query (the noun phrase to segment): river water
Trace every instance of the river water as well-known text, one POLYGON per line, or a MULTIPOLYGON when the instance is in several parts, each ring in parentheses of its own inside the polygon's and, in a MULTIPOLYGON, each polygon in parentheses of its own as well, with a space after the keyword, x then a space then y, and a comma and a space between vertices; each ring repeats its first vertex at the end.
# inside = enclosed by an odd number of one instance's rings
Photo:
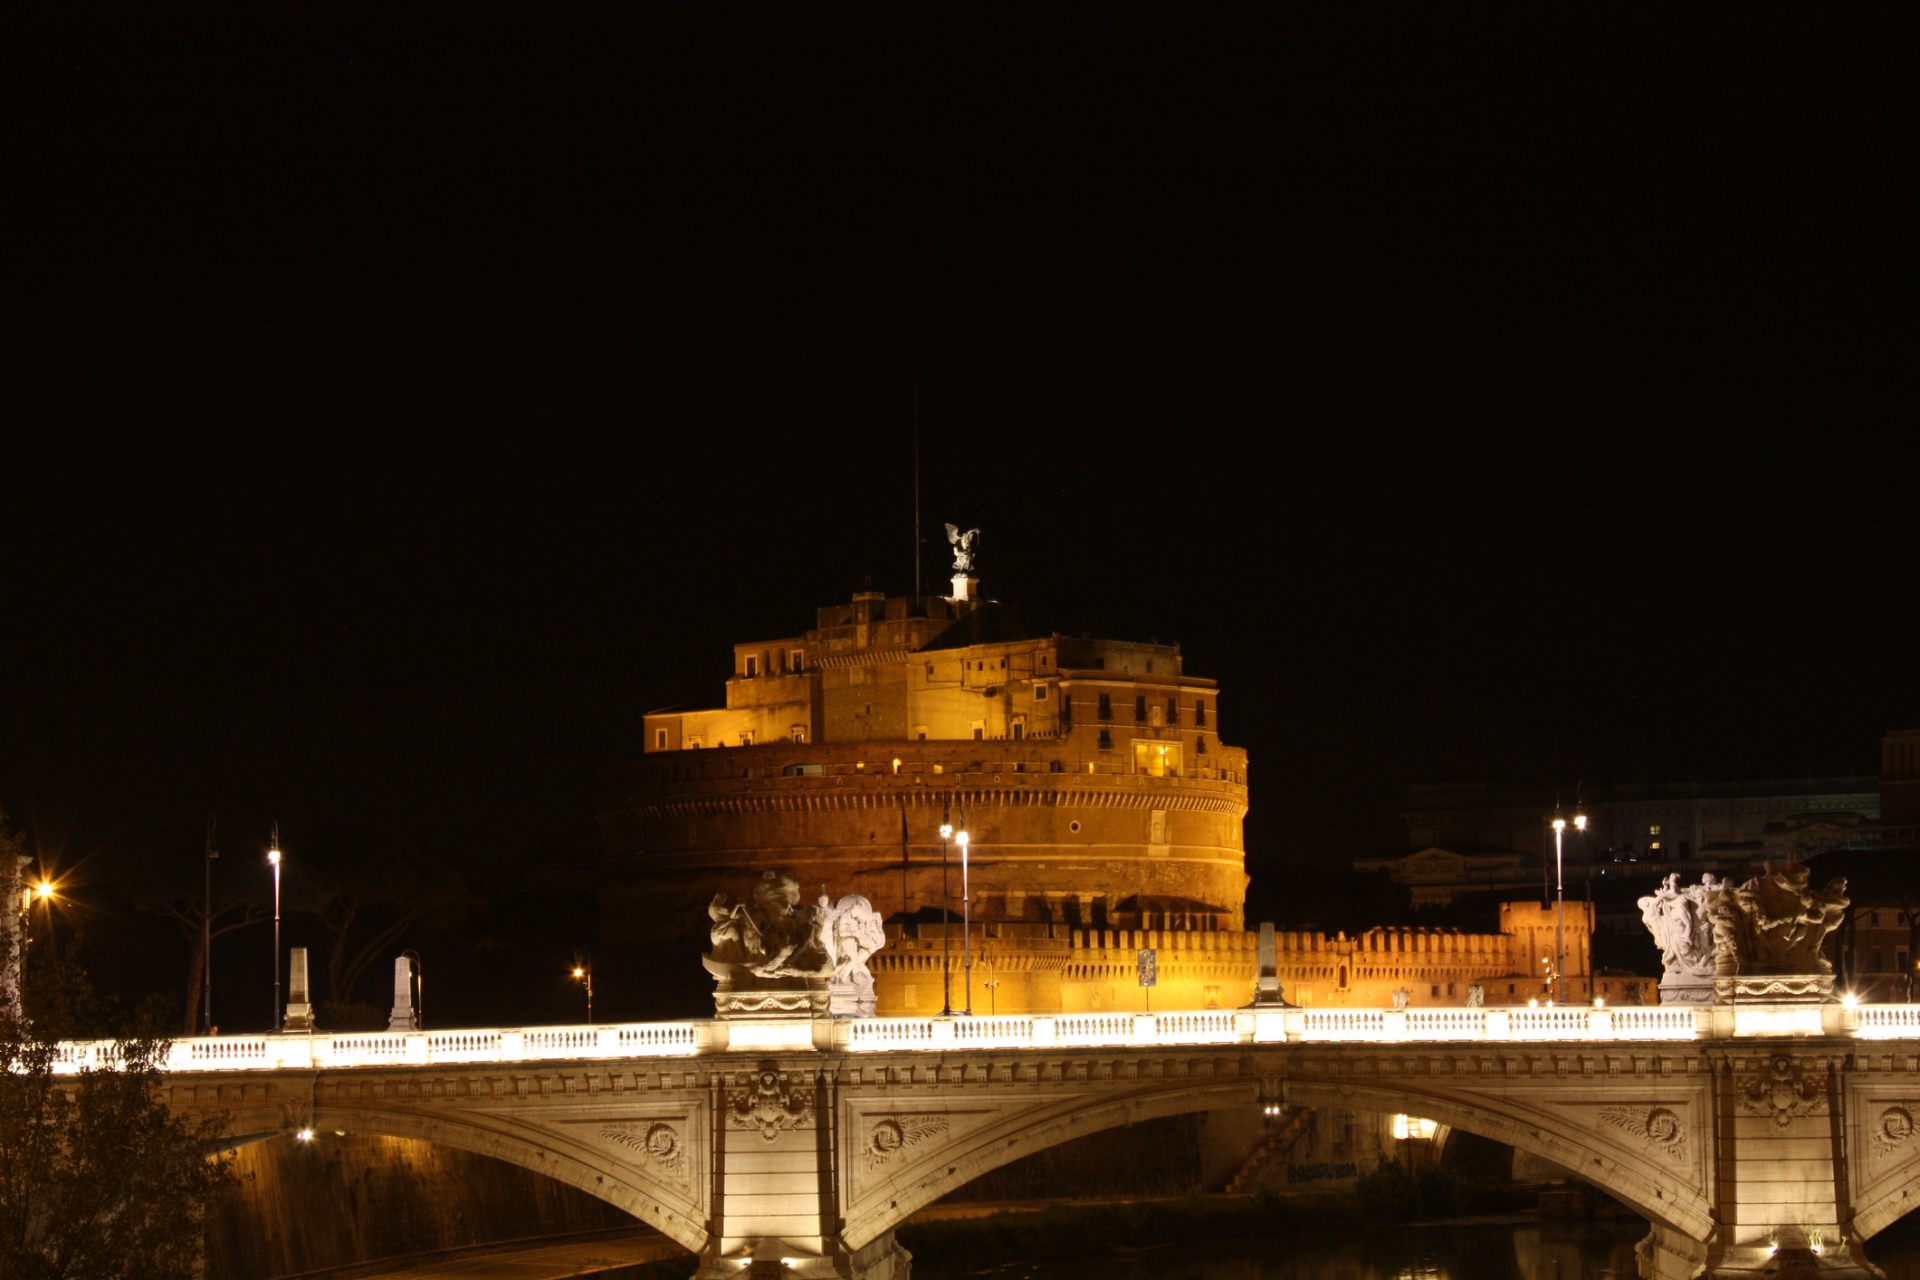
MULTIPOLYGON (((1628 1280, 1636 1275, 1633 1244, 1647 1232, 1641 1223, 1519 1223, 1380 1228, 1357 1237, 1317 1238, 1309 1234, 1231 1240, 1197 1249, 1190 1245, 1151 1248, 1097 1258, 1012 1262, 977 1274, 1001 1280, 1628 1280)), ((1920 1280, 1920 1232, 1898 1229, 1869 1246, 1868 1255, 1886 1270, 1889 1280, 1920 1280)), ((916 1260, 915 1273, 931 1273, 920 1260, 916 1260)))

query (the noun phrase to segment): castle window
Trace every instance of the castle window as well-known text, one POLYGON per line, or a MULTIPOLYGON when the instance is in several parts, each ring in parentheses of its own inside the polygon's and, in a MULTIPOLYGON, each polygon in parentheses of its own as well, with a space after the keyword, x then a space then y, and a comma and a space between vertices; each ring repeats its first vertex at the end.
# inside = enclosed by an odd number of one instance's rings
POLYGON ((1136 695, 1135 702, 1134 718, 1136 722, 1142 722, 1147 719, 1146 702, 1144 695, 1136 695))
POLYGON ((656 750, 666 750, 668 743, 668 731, 663 728, 656 729, 655 742, 656 750))
POLYGON ((753 731, 750 730, 741 732, 741 746, 749 746, 753 745, 754 738, 753 731))
POLYGON ((745 677, 750 678, 756 678, 759 674, 759 660, 757 655, 748 654, 745 659, 745 677))
POLYGON ((1044 702, 1048 700, 1049 694, 1049 686, 1043 683, 1039 683, 1034 686, 1033 695, 1034 702, 1044 702))
POLYGON ((1198 726, 1205 726, 1207 722, 1207 709, 1206 704, 1202 701, 1196 699, 1195 706, 1195 724, 1198 726))
POLYGON ((791 649, 789 653, 789 664, 792 672, 798 673, 804 670, 804 649, 791 649))
POLYGON ((807 727, 804 725, 792 725, 790 731, 790 737, 792 742, 802 744, 806 743, 806 737, 807 727))
POLYGON ((1196 755, 1204 755, 1207 753, 1207 741, 1204 735, 1196 738, 1196 755))
POLYGON ((1016 739, 1024 739, 1025 735, 1026 722, 1024 717, 1015 717, 1012 723, 1012 736, 1016 739))
POLYGON ((1171 697, 1167 698, 1166 716, 1166 723, 1170 725, 1179 725, 1179 717, 1178 703, 1176 698, 1171 697))
POLYGON ((1110 730, 1102 728, 1099 733, 1098 744, 1099 749, 1104 750, 1109 750, 1113 749, 1113 740, 1110 730))
MULTIPOLYGON (((1098 697, 1098 715, 1101 720, 1112 720, 1111 694, 1101 693, 1098 697)), ((1107 736, 1103 730, 1103 738, 1107 736)))
POLYGON ((973 740, 979 741, 984 739, 984 725, 980 722, 976 721, 971 724, 971 736, 973 740))
POLYGON ((1054 773, 1062 773, 1065 771, 1064 762, 1058 759, 1049 761, 1049 772, 1054 773))
POLYGON ((1662 827, 1658 824, 1651 824, 1648 829, 1649 836, 1656 837, 1662 835, 1662 827))

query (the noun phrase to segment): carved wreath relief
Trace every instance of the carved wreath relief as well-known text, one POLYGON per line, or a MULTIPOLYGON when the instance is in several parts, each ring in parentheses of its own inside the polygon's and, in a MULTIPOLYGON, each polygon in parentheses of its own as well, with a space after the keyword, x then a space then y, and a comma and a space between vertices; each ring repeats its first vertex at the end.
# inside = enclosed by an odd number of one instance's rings
POLYGON ((1824 1113, 1825 1099, 1819 1080, 1806 1078, 1803 1067, 1786 1055, 1775 1055, 1762 1074, 1741 1084, 1742 1108, 1751 1113, 1764 1114, 1771 1112, 1776 1125, 1786 1127, 1797 1117, 1824 1113))
POLYGON ((642 1154, 665 1171, 677 1175, 685 1173, 686 1149, 677 1130, 670 1124, 659 1121, 642 1130, 636 1125, 605 1126, 600 1131, 602 1137, 642 1154))
POLYGON ((1686 1145, 1686 1132, 1680 1116, 1666 1107, 1629 1106, 1602 1107, 1600 1114, 1605 1121, 1643 1140, 1664 1155, 1676 1161, 1684 1160, 1686 1145))
POLYGON ((1889 1106, 1882 1112, 1872 1134, 1872 1142, 1877 1154, 1884 1156, 1890 1154, 1912 1138, 1914 1131, 1914 1119, 1912 1114, 1905 1106, 1889 1106))
POLYGON ((814 1090, 797 1074, 784 1075, 769 1066, 760 1070, 742 1084, 729 1092, 727 1099, 728 1124, 735 1128, 758 1128, 763 1139, 772 1143, 782 1129, 801 1127, 812 1120, 814 1109, 814 1090))
POLYGON ((867 1168, 874 1169, 886 1163, 901 1151, 914 1146, 928 1138, 946 1132, 950 1122, 945 1116, 917 1115, 902 1115, 877 1121, 869 1131, 863 1153, 867 1168))

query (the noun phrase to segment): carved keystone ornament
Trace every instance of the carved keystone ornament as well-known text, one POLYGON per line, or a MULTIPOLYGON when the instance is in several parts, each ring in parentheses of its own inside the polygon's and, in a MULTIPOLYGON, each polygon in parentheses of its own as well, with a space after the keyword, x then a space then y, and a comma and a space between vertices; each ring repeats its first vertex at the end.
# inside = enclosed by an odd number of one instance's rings
POLYGON ((735 1128, 757 1128, 765 1141, 773 1142, 782 1129, 801 1127, 812 1120, 814 1111, 814 1089, 797 1073, 783 1074, 769 1066, 748 1077, 741 1077, 742 1083, 727 1093, 728 1124, 735 1128))
POLYGON ((1739 1085, 1743 1109, 1750 1113, 1763 1114, 1771 1113, 1775 1124, 1785 1128, 1797 1117, 1824 1113, 1826 1100, 1819 1080, 1806 1078, 1804 1068, 1782 1053, 1771 1058, 1763 1072, 1739 1085))

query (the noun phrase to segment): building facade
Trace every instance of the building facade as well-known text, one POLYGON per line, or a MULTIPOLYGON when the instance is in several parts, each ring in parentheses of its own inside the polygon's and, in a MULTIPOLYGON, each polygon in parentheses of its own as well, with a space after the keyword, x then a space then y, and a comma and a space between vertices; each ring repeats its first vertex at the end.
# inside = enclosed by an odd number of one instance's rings
POLYGON ((818 611, 814 627, 795 635, 736 644, 724 707, 656 711, 645 718, 646 752, 605 774, 599 804, 609 899, 701 908, 717 886, 773 868, 792 872, 806 890, 864 893, 885 915, 961 914, 963 883, 975 924, 1021 923, 1069 928, 1150 927, 1240 930, 1246 882, 1241 826, 1247 809, 1247 755, 1222 741, 1216 682, 1185 673, 1178 646, 1025 633, 1011 607, 979 600, 971 582, 964 597, 912 599, 867 592, 818 611))
MULTIPOLYGON (((716 887, 742 893, 767 870, 793 873, 807 896, 861 893, 887 918, 887 945, 871 961, 881 1013, 1016 1013, 1245 1006, 1254 996, 1257 939, 1244 921, 1247 753, 1221 740, 1221 694, 1213 679, 1187 674, 1178 646, 1026 632, 1013 608, 980 598, 977 578, 964 574, 949 597, 906 598, 865 591, 819 610, 808 630, 734 644, 724 706, 662 709, 644 717, 645 752, 605 771, 597 808, 606 860, 602 889, 603 937, 615 938, 636 918, 699 929, 716 887), (1141 952, 1154 951, 1157 986, 1140 985, 1141 952)), ((1557 996, 1539 956, 1537 904, 1510 904, 1497 935, 1382 928, 1357 936, 1283 933, 1280 975, 1293 1003, 1352 1007, 1463 1002, 1474 985, 1492 1002, 1557 996)), ((1565 932, 1568 974, 1586 975, 1589 917, 1570 915, 1565 932)))

